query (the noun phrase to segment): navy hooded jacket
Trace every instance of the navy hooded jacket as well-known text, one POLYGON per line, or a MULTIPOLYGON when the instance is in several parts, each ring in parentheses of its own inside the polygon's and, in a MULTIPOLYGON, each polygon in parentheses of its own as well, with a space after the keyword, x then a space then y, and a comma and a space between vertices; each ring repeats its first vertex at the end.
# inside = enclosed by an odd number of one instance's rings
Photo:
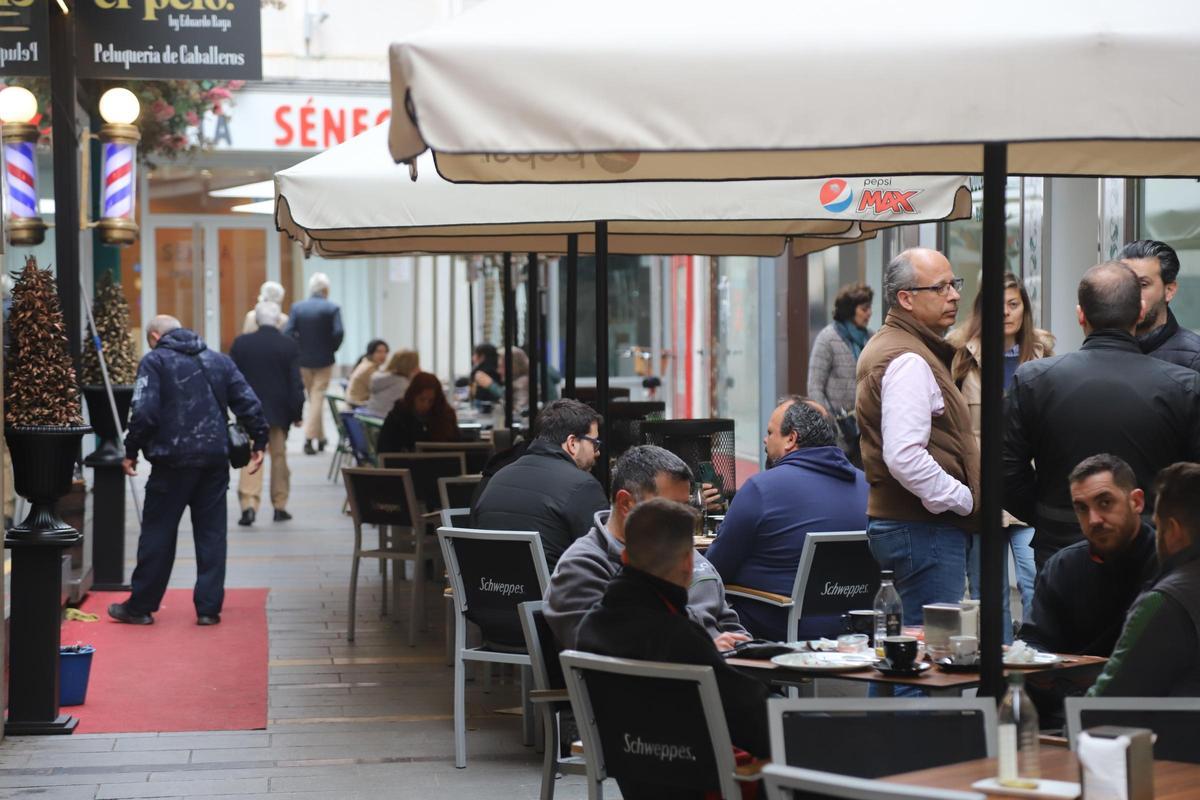
POLYGON ((139 364, 126 440, 126 457, 136 461, 140 450, 152 464, 180 467, 215 467, 225 463, 228 456, 226 407, 230 408, 246 429, 256 450, 265 449, 268 436, 268 427, 259 401, 231 359, 209 349, 195 332, 182 328, 167 332, 139 364))
MULTIPOLYGON (((802 448, 783 457, 772 468, 751 476, 736 494, 716 538, 705 554, 726 583, 791 596, 807 532, 854 531, 866 529, 868 487, 863 472, 852 465, 838 446, 802 448)), ((757 637, 781 640, 786 632, 787 610, 756 602, 741 602, 734 605, 744 625, 757 637)))

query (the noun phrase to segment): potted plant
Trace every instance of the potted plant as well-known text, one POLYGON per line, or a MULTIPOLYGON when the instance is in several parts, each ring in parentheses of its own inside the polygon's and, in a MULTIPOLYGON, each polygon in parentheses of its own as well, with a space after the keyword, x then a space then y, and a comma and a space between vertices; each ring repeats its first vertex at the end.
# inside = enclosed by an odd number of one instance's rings
POLYGON ((119 431, 126 427, 137 372, 138 360, 130 323, 129 307, 120 284, 114 281, 111 274, 106 272, 99 281, 93 304, 95 335, 84 340, 81 358, 81 383, 91 422, 102 444, 87 460, 88 465, 120 464, 124 452, 119 431), (119 419, 114 420, 100 359, 102 351, 119 419))
POLYGON ((39 270, 35 257, 29 256, 13 287, 10 317, 10 344, 5 374, 5 436, 13 464, 14 490, 32 503, 27 519, 9 531, 10 537, 23 540, 74 540, 79 534, 60 519, 55 508, 56 501, 70 490, 80 441, 92 428, 83 425, 79 397, 54 278, 48 270, 39 270))

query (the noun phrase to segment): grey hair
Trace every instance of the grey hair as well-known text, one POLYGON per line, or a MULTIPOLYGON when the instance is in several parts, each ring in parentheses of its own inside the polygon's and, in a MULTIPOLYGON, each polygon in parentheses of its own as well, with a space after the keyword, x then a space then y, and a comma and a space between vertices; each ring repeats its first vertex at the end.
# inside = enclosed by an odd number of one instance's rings
POLYGON ((836 443, 836 434, 832 425, 825 415, 811 405, 807 398, 795 395, 781 399, 780 403, 791 402, 784 413, 780 428, 780 436, 785 437, 795 433, 797 437, 797 448, 832 446, 836 443))
POLYGON ((285 296, 285 288, 280 284, 273 281, 267 281, 261 285, 258 299, 260 302, 267 301, 281 305, 285 296))
POLYGON ((890 260, 885 269, 883 279, 883 290, 886 301, 889 306, 898 305, 898 292, 912 287, 916 278, 915 268, 911 256, 913 249, 908 249, 898 254, 890 260))
POLYGON ((691 482, 693 476, 689 467, 679 456, 663 448, 652 445, 642 445, 628 449, 617 461, 613 468, 611 495, 614 500, 618 491, 623 489, 628 492, 639 502, 648 494, 656 493, 656 480, 658 475, 664 473, 677 480, 691 482))
POLYGON ((147 337, 151 334, 158 334, 160 337, 171 331, 182 328, 182 324, 177 318, 167 315, 158 315, 151 320, 147 325, 147 337))
POLYGON ((282 313, 279 303, 265 300, 258 303, 255 308, 255 320, 258 327, 277 327, 282 313))
POLYGON ((311 276, 308 286, 310 294, 323 293, 328 293, 331 284, 328 276, 318 271, 311 276))

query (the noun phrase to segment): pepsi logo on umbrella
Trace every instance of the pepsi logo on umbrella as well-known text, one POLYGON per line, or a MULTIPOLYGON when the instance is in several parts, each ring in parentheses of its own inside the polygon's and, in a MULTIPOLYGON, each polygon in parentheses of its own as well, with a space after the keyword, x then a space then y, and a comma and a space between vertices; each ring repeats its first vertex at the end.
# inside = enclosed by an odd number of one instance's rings
POLYGON ((824 209, 832 213, 840 213, 845 211, 852 205, 854 194, 846 180, 839 178, 827 180, 821 187, 819 194, 819 200, 824 209))

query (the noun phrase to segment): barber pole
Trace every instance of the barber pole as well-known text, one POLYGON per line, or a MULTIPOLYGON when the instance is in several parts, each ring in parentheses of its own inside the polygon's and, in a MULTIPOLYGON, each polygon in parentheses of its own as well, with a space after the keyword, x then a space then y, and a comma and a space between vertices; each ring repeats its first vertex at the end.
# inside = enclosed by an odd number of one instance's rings
POLYGON ((38 245, 44 240, 46 225, 39 215, 38 205, 36 144, 39 133, 34 125, 18 123, 5 123, 3 130, 6 196, 8 217, 7 228, 9 242, 15 245, 38 245))
POLYGON ((137 144, 141 140, 136 126, 110 123, 104 125, 99 132, 102 149, 102 176, 101 217, 96 225, 105 244, 123 246, 132 244, 137 241, 138 227, 135 221, 135 202, 137 174, 137 144))

